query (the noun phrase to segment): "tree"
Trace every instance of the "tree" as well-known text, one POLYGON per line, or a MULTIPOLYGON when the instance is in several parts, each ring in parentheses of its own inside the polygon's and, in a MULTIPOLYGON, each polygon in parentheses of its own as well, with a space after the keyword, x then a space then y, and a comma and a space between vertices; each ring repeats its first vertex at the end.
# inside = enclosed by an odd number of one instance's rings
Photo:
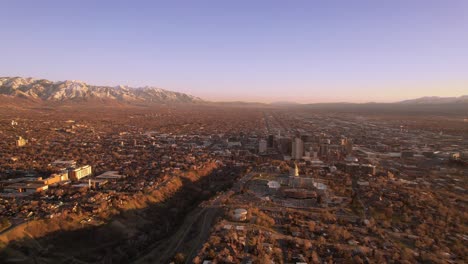
POLYGON ((177 264, 181 264, 185 263, 186 256, 182 253, 178 252, 180 253, 177 253, 174 257, 174 262, 177 264))
POLYGON ((392 220, 391 219, 393 215, 393 211, 392 207, 387 207, 385 210, 385 215, 387 218, 388 219, 392 220))
POLYGON ((364 262, 361 258, 360 256, 356 255, 353 257, 354 263, 361 264, 365 263, 364 262))
POLYGON ((309 221, 308 223, 308 227, 310 232, 314 232, 315 230, 316 223, 313 221, 309 221))
POLYGON ((11 223, 7 218, 3 217, 1 218, 0 219, 0 231, 6 229, 11 226, 11 223))
POLYGON ((320 263, 320 259, 316 251, 314 250, 312 253, 312 261, 314 264, 318 264, 320 263))
POLYGON ((264 264, 269 263, 271 263, 271 259, 269 255, 265 254, 261 254, 258 258, 254 263, 264 264))
POLYGON ((197 256, 193 259, 193 263, 196 264, 200 264, 202 260, 201 259, 199 256, 197 256))
POLYGON ((319 245, 322 245, 326 243, 326 239, 322 236, 320 236, 318 240, 319 245))

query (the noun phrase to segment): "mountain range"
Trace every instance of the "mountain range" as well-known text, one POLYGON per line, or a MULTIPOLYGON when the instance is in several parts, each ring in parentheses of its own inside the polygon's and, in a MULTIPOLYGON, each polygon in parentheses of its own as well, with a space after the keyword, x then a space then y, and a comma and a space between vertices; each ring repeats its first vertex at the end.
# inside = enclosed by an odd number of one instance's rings
MULTIPOLYGON (((14 98, 29 99, 38 102, 78 102, 98 100, 102 102, 106 102, 113 101, 123 103, 157 103, 161 104, 170 103, 211 103, 202 100, 201 98, 183 93, 165 90, 160 88, 146 86, 138 88, 134 88, 126 86, 102 86, 90 85, 81 81, 70 80, 54 82, 46 79, 40 79, 16 77, 0 77, 0 96, 5 97, 2 99, 14 98)), ((354 104, 350 103, 333 103, 301 104, 287 101, 281 102, 275 102, 268 105, 275 107, 294 107, 309 106, 320 107, 343 106, 371 106, 376 104, 381 105, 393 105, 397 104, 406 105, 432 105, 455 104, 468 104, 468 95, 457 97, 424 97, 387 104, 377 103, 354 104)), ((218 102, 218 104, 236 105, 237 104, 242 105, 249 104, 266 106, 269 104, 256 103, 234 102, 218 102)))
POLYGON ((416 98, 418 99, 405 100, 398 103, 402 104, 438 104, 459 103, 468 103, 468 95, 462 95, 464 96, 454 97, 441 97, 435 96, 416 98))
POLYGON ((0 95, 3 95, 16 98, 23 98, 41 101, 60 101, 58 102, 73 101, 102 100, 112 100, 131 103, 132 102, 165 103, 196 103, 204 101, 197 97, 177 92, 170 91, 154 87, 148 87, 134 88, 126 86, 100 86, 90 85, 84 82, 71 80, 54 82, 43 79, 39 79, 15 77, 0 77, 0 95))

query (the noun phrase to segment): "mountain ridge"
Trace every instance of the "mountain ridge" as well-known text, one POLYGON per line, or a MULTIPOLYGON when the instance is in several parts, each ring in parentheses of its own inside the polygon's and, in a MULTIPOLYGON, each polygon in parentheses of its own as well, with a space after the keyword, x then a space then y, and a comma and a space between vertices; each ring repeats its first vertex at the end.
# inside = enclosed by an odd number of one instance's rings
POLYGON ((172 103, 195 103, 204 102, 201 98, 186 94, 148 86, 136 88, 121 85, 117 86, 107 86, 91 85, 81 81, 72 80, 58 81, 54 82, 50 80, 18 77, 0 77, 0 95, 23 98, 39 101, 50 101, 61 102, 72 101, 101 100, 113 100, 121 102, 172 103))
POLYGON ((428 96, 418 98, 386 103, 370 102, 363 103, 341 102, 315 103, 299 103, 292 101, 282 101, 269 103, 249 102, 215 102, 205 101, 198 97, 179 92, 171 91, 156 87, 145 86, 136 88, 122 85, 113 86, 91 85, 84 82, 76 80, 52 81, 45 79, 37 79, 29 77, 0 77, 0 96, 7 96, 7 98, 19 98, 28 100, 32 102, 52 102, 56 103, 67 102, 88 102, 95 101, 105 103, 109 102, 128 103, 158 103, 162 104, 169 103, 205 103, 235 105, 259 105, 277 107, 325 106, 345 106, 391 105, 430 105, 453 104, 468 104, 468 95, 464 95, 457 97, 450 97, 428 96))
POLYGON ((295 106, 318 105, 375 105, 382 104, 380 105, 403 104, 440 104, 461 103, 463 104, 468 103, 468 95, 461 95, 463 96, 453 97, 427 96, 412 99, 408 99, 400 101, 392 102, 377 102, 373 101, 356 103, 357 102, 348 102, 344 101, 334 102, 327 102, 305 103, 300 103, 292 101, 282 101, 269 103, 269 105, 280 106, 295 106))
POLYGON ((405 100, 397 102, 397 103, 402 104, 435 104, 456 103, 468 103, 468 95, 461 95, 463 96, 455 97, 449 97, 429 96, 420 97, 418 98, 405 100))

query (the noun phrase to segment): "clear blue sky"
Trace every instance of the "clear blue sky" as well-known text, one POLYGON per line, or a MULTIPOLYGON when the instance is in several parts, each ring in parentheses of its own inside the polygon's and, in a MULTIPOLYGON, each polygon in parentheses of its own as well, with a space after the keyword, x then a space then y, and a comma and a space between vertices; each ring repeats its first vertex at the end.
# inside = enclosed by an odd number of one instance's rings
POLYGON ((27 76, 57 80, 74 79, 101 85, 157 86, 162 88, 189 93, 210 100, 282 101, 317 102, 344 101, 358 102, 369 101, 391 101, 428 95, 453 96, 468 94, 468 0, 382 0, 356 1, 352 0, 330 1, 269 0, 261 1, 250 0, 122 1, 97 1, 0 0, 1 11, 0 20, 0 76, 27 76))

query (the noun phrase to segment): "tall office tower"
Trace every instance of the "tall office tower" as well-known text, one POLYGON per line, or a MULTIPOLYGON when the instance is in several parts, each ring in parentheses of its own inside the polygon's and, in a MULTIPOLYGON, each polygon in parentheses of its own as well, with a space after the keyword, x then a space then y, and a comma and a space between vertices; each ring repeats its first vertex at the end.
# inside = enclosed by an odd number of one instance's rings
POLYGON ((291 155, 292 159, 300 159, 303 157, 304 149, 304 143, 301 138, 297 137, 296 137, 292 143, 292 153, 291 155))
POLYGON ((292 159, 296 159, 296 146, 294 138, 291 143, 291 157, 292 159))
POLYGON ((274 146, 274 137, 273 135, 269 135, 268 138, 267 143, 267 147, 269 148, 273 148, 274 146))
POLYGON ((265 139, 261 139, 259 142, 259 153, 265 153, 267 150, 267 141, 265 139))
POLYGON ((319 152, 321 157, 326 157, 328 155, 329 151, 329 141, 327 142, 325 142, 320 145, 320 149, 319 152))
POLYGON ((289 153, 287 154, 291 153, 291 146, 292 146, 291 142, 291 138, 287 137, 281 137, 277 139, 277 149, 278 149, 280 153, 284 154, 289 153))
POLYGON ((352 140, 351 140, 347 138, 343 138, 341 141, 341 144, 345 153, 348 155, 352 153, 352 151, 353 145, 352 140))

